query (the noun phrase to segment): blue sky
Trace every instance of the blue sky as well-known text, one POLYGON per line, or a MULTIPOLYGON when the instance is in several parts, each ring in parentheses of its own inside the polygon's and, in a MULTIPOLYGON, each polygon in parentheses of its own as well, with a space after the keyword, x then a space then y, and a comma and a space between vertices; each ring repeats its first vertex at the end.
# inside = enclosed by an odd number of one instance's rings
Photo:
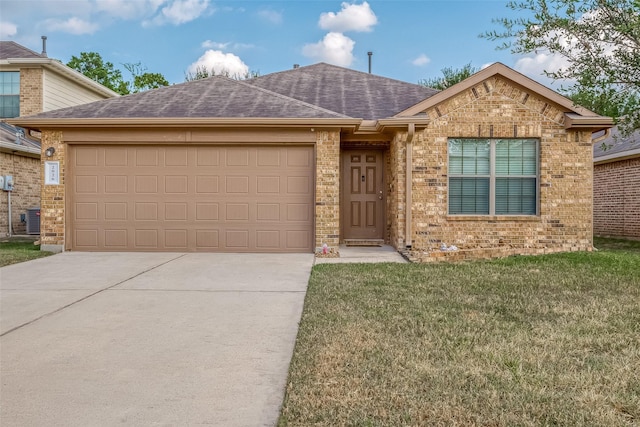
POLYGON ((151 72, 161 72, 172 84, 184 81, 185 73, 200 65, 210 68, 225 68, 233 73, 241 73, 245 70, 256 71, 262 75, 292 68, 293 64, 308 65, 322 61, 363 71, 368 69, 367 51, 373 51, 373 73, 414 83, 424 78, 439 76, 443 67, 459 68, 470 62, 478 68, 499 61, 545 84, 551 83, 541 75, 542 70, 553 68, 558 60, 543 53, 519 58, 506 51, 495 50, 498 43, 477 37, 483 31, 498 28, 491 19, 514 16, 503 0, 430 0, 308 1, 304 0, 278 1, 148 0, 0 0, 0 39, 15 41, 38 52, 42 49, 40 35, 48 35, 47 50, 49 56, 66 62, 74 55, 92 50, 121 69, 124 63, 141 63, 151 72))

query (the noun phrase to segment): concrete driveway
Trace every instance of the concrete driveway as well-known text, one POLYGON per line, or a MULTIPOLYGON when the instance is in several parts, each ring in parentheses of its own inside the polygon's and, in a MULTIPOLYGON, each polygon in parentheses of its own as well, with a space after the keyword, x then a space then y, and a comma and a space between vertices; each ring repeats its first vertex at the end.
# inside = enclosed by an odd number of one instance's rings
POLYGON ((313 259, 313 254, 263 254, 91 253, 69 252, 0 269, 0 422, 3 427, 44 425, 53 426, 164 425, 269 426, 277 421, 313 259))

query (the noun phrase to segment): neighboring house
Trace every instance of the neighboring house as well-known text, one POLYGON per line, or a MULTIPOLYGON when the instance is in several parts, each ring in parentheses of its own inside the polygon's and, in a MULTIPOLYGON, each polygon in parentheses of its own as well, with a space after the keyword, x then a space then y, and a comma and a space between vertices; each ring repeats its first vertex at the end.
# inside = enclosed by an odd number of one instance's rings
POLYGON ((60 162, 60 184, 44 186, 42 205, 43 248, 55 250, 285 252, 339 252, 339 244, 367 244, 385 241, 420 261, 465 259, 592 249, 592 133, 612 127, 612 120, 575 106, 572 101, 501 64, 493 64, 442 93, 417 85, 320 63, 239 82, 219 76, 14 120, 14 124, 41 131, 43 147, 56 149, 51 159, 60 162))
POLYGON ((640 239, 640 130, 626 137, 622 137, 615 128, 609 137, 601 143, 594 146, 593 160, 594 164, 594 234, 600 236, 640 239))
MULTIPOLYGON (((117 96, 115 93, 56 60, 46 57, 46 53, 39 54, 12 41, 0 41, 0 120, 33 114, 95 101, 117 96)), ((2 123, 0 135, 0 176, 12 175, 15 184, 11 196, 11 228, 8 222, 9 217, 8 210, 9 196, 6 191, 0 191, 0 235, 10 234, 24 234, 27 230, 25 220, 27 209, 40 207, 41 177, 40 144, 38 139, 21 129, 2 123)))

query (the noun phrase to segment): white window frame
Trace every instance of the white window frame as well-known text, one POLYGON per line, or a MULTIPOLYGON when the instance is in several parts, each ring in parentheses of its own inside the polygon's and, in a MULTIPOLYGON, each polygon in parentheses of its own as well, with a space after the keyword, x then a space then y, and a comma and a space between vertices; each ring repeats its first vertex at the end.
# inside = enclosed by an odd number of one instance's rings
POLYGON ((527 216, 525 217, 539 216, 540 212, 540 165, 541 161, 540 154, 540 140, 537 138, 475 138, 457 137, 447 139, 447 211, 448 215, 457 216, 476 216, 480 217, 493 216, 527 216), (496 200, 496 178, 535 178, 535 185, 536 191, 535 200, 536 207, 534 214, 516 213, 497 214, 495 210, 496 200), (450 205, 449 200, 450 182, 450 178, 489 178, 489 214, 463 213, 451 213, 449 210, 450 205), (535 175, 496 175, 496 142, 505 140, 518 140, 535 141, 536 145, 536 171, 535 175), (450 153, 449 140, 466 140, 489 141, 490 155, 489 163, 490 171, 489 175, 452 174, 449 172, 450 164, 450 153))

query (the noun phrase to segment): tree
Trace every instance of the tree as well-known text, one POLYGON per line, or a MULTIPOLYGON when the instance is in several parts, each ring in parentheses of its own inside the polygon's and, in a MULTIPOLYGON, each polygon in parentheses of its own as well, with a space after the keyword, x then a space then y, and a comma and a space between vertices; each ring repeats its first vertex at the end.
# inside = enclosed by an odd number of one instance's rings
POLYGON ((116 69, 112 62, 105 62, 99 53, 93 52, 81 52, 79 57, 73 56, 67 65, 106 87, 122 95, 134 93, 169 85, 169 83, 163 75, 159 73, 151 73, 139 62, 122 64, 127 71, 131 74, 132 80, 128 81, 124 79, 120 70, 116 69))
POLYGON ((576 83, 564 91, 576 101, 585 102, 596 111, 613 115, 623 133, 629 133, 640 127, 640 111, 639 107, 640 93, 640 0, 522 0, 508 2, 508 8, 519 12, 520 18, 502 18, 494 21, 503 27, 503 31, 489 31, 480 36, 493 40, 504 41, 498 49, 510 49, 513 54, 546 53, 559 55, 567 64, 556 70, 545 70, 545 75, 557 80, 566 79, 576 83))
POLYGON ((100 54, 93 52, 81 52, 79 57, 73 56, 66 65, 80 72, 91 79, 116 92, 123 95, 129 93, 128 87, 127 83, 123 80, 122 74, 119 69, 118 71, 111 62, 104 62, 100 54))
POLYGON ((471 66, 471 62, 458 69, 454 69, 450 67, 444 68, 441 71, 443 75, 442 77, 438 77, 420 80, 418 83, 423 86, 441 90, 446 89, 464 80, 480 70, 471 66))
POLYGON ((185 82, 197 80, 215 76, 219 75, 230 78, 236 80, 246 80, 252 78, 259 77, 260 73, 256 71, 248 71, 243 74, 231 74, 230 70, 224 69, 218 73, 214 68, 208 69, 204 65, 200 65, 196 67, 195 71, 191 71, 185 72, 185 82))
POLYGON ((151 73, 146 71, 147 69, 139 63, 127 63, 123 65, 127 71, 129 71, 133 78, 133 81, 128 84, 128 88, 131 93, 135 93, 151 89, 155 89, 163 86, 167 86, 170 84, 163 75, 159 73, 151 73))

